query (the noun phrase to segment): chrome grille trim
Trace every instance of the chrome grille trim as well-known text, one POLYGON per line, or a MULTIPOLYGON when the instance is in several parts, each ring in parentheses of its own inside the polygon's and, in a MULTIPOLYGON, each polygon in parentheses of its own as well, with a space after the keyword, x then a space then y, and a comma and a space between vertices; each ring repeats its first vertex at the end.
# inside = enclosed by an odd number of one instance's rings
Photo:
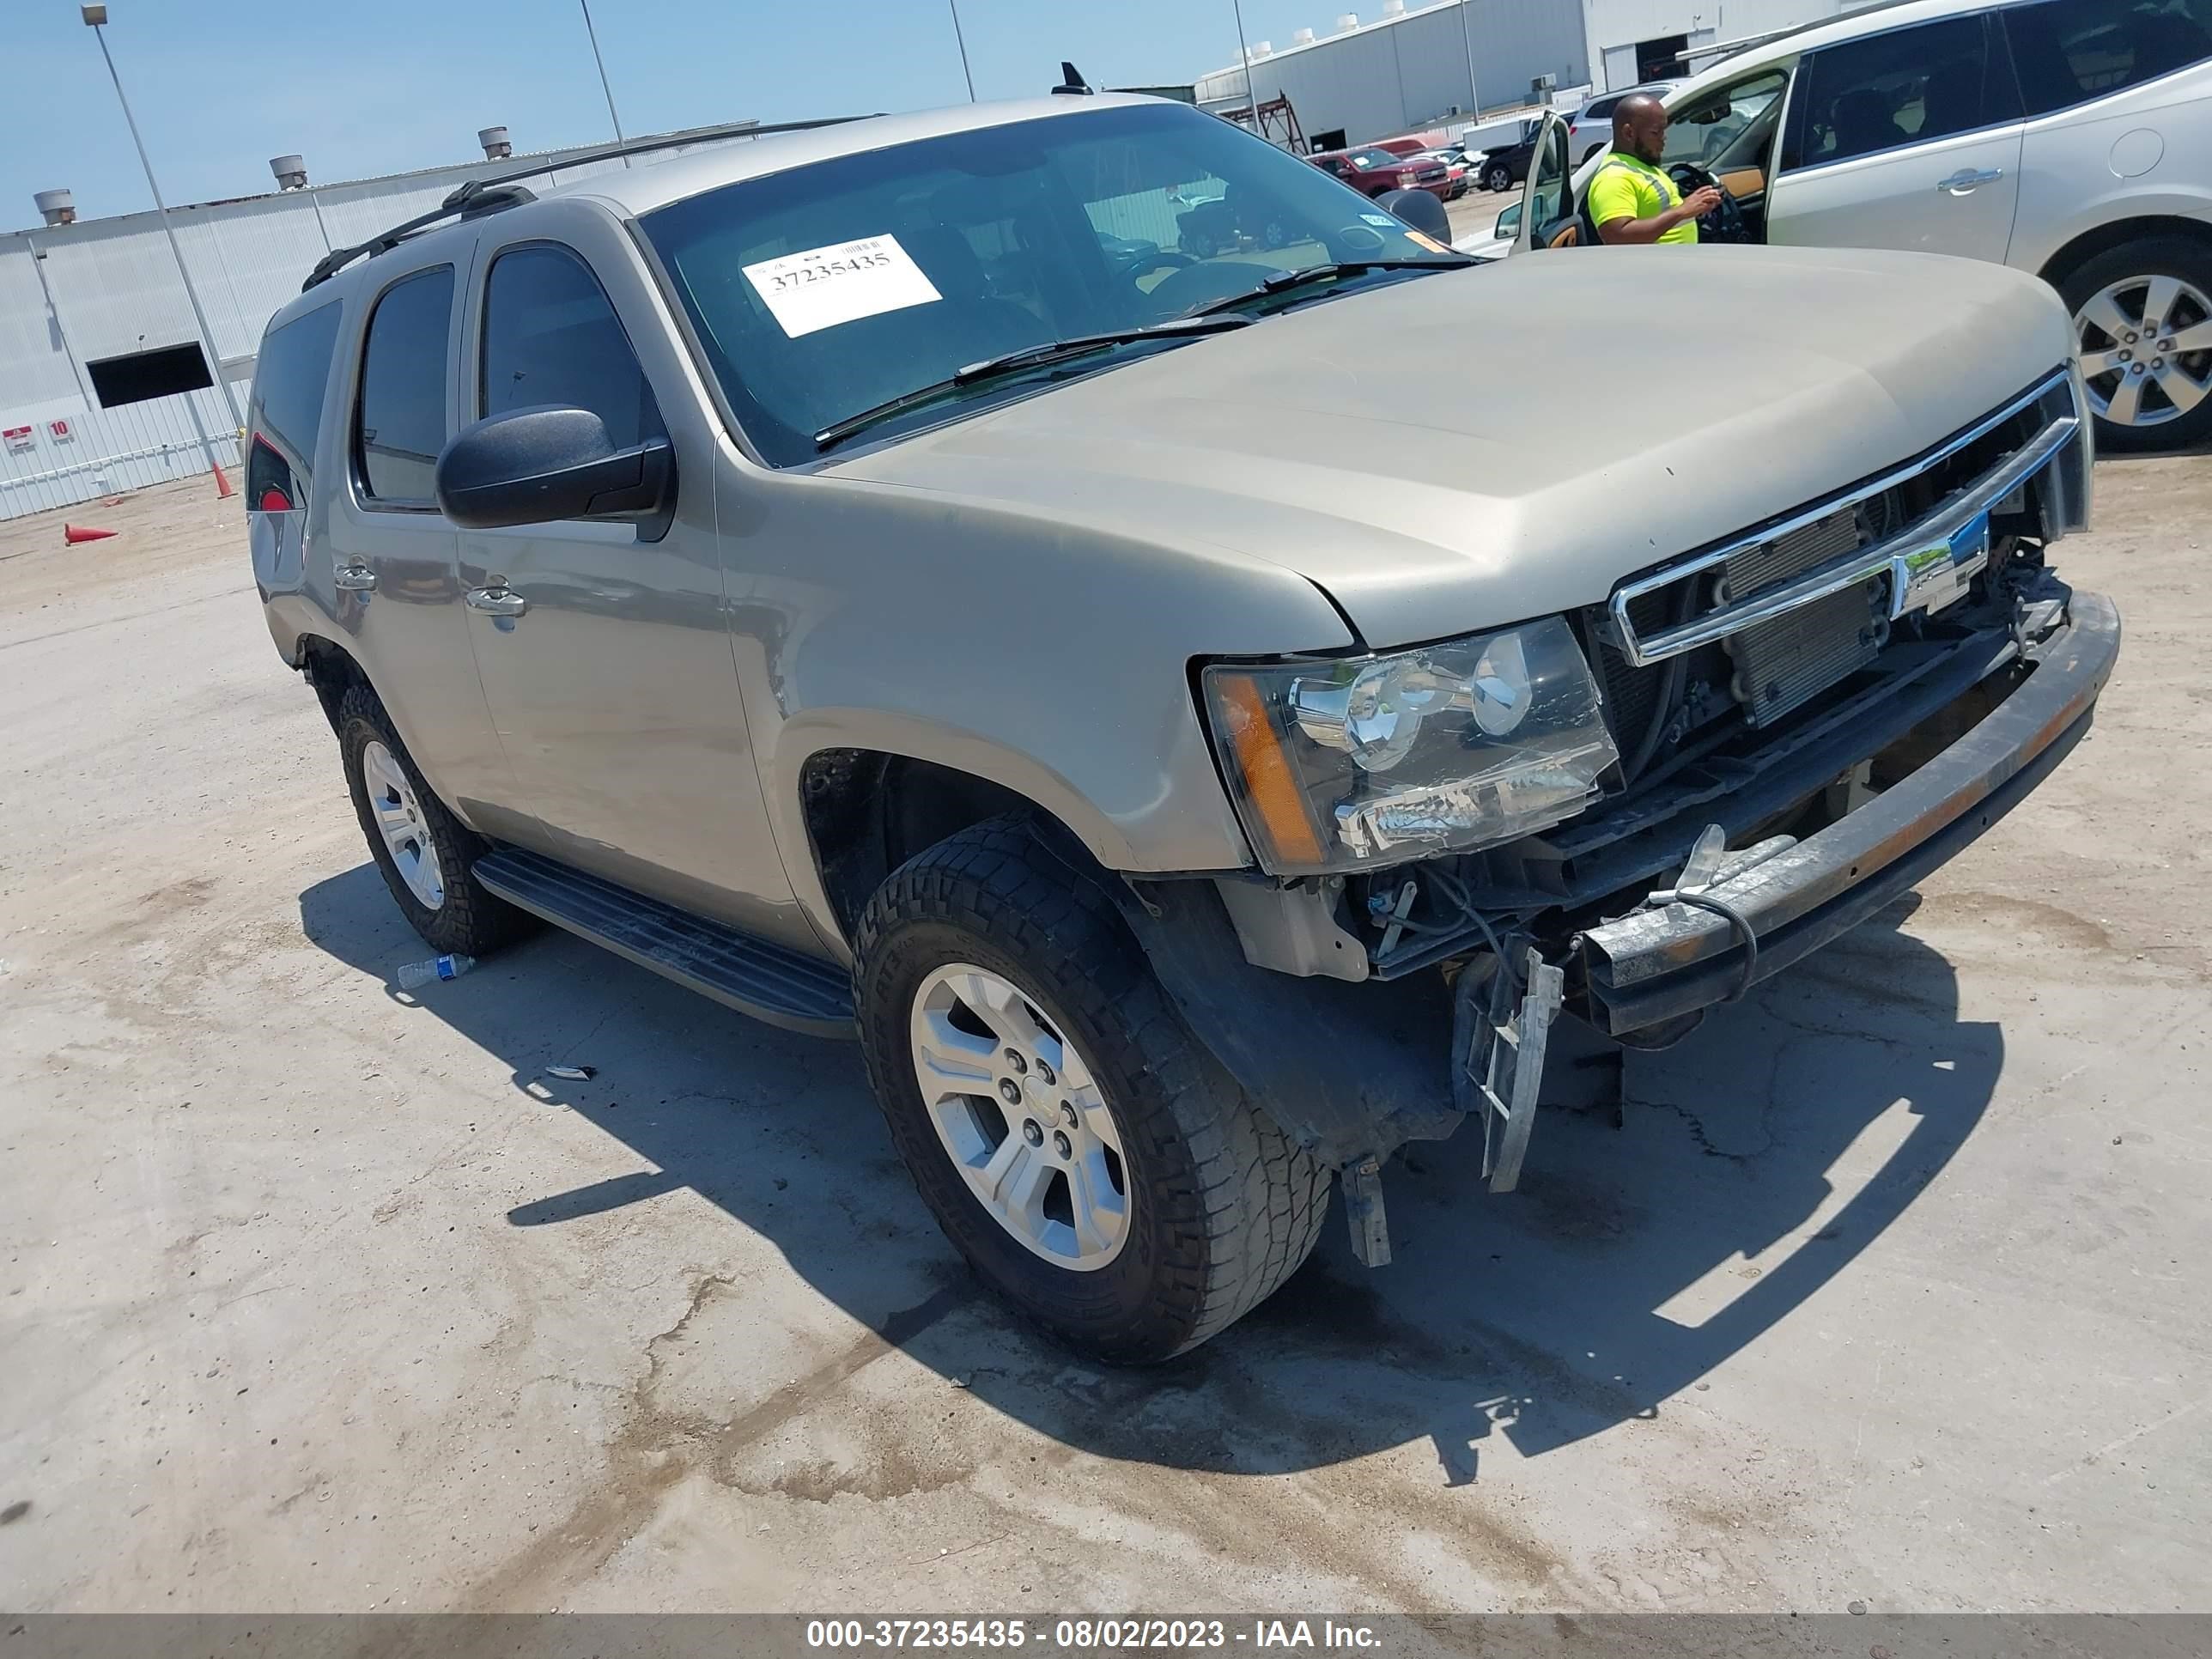
POLYGON ((1617 646, 1632 665, 1645 667, 1723 638, 1891 571, 1893 561, 1956 533, 2041 471, 2072 442, 2082 444, 2083 501, 2062 510, 2068 528, 2075 527, 2086 506, 2088 428, 2079 378, 2070 366, 2058 370, 1929 453, 1839 496, 1832 497, 1756 532, 1615 589, 1607 611, 1617 646), (1629 614, 1633 600, 1721 566, 1748 550, 1815 525, 1826 517, 1895 488, 1928 471, 2055 392, 2063 391, 2070 412, 2055 416, 2027 443, 1977 478, 1935 511, 1888 537, 1850 552, 1796 579, 1716 609, 1686 623, 1643 637, 1629 614))

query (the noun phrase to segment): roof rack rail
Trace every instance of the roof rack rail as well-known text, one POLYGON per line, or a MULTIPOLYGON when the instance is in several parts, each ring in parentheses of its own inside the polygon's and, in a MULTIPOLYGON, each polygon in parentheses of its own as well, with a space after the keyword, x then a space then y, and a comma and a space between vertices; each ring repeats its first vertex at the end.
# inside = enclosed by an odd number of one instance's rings
POLYGON ((414 234, 447 219, 466 221, 535 200, 535 194, 518 181, 598 161, 729 138, 761 137, 815 130, 870 117, 846 116, 775 124, 745 122, 694 129, 643 140, 628 141, 565 152, 559 156, 492 177, 468 179, 453 190, 437 209, 398 224, 362 243, 334 250, 317 263, 301 288, 303 293, 325 282, 357 258, 387 252, 414 234))

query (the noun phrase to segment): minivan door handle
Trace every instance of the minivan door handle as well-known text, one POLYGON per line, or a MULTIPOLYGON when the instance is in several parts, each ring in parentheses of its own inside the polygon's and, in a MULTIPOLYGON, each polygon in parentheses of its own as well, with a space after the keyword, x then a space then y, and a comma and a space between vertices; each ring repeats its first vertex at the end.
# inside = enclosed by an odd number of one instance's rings
POLYGON ((350 592, 368 592, 374 589, 378 580, 376 572, 357 561, 336 569, 333 574, 333 585, 337 590, 350 592))
POLYGON ((471 608, 488 614, 502 617, 519 617, 527 610, 527 600, 521 595, 501 583, 468 589, 465 601, 471 608))
POLYGON ((1996 182, 2003 176, 2002 168, 1979 169, 1962 169, 1940 182, 1936 188, 1962 197, 1981 185, 1996 182))

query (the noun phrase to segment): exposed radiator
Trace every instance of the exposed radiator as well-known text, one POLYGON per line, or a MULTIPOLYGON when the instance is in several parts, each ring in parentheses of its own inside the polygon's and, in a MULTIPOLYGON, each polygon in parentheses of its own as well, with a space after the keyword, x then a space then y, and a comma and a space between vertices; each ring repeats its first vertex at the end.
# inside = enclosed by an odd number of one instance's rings
MULTIPOLYGON (((1862 585, 1796 609, 1778 618, 1745 629, 1725 641, 1736 672, 1731 690, 1752 725, 1762 726, 1775 721, 1874 659, 1887 635, 1881 580, 1875 576, 1862 585)), ((1796 532, 1744 550, 1726 562, 1727 593, 1730 601, 1741 601, 1861 545, 1862 528, 1855 512, 1845 508, 1796 532)))

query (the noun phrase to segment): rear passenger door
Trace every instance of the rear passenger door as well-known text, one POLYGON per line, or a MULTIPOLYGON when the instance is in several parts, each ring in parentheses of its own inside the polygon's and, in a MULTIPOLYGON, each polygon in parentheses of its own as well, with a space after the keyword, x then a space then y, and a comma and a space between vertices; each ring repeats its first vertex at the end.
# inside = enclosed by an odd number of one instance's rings
POLYGON ((412 758, 440 798, 486 834, 506 834, 505 808, 514 789, 490 728, 465 630, 456 532, 435 506, 435 459, 455 426, 453 361, 459 338, 459 296, 466 276, 472 238, 440 235, 409 257, 408 246, 379 257, 363 269, 359 289, 366 325, 343 380, 344 429, 341 476, 327 490, 329 573, 331 617, 390 714, 412 758))
POLYGON ((2212 155, 2212 0, 2039 0, 1999 11, 2021 85, 2026 113, 2020 212, 2010 262, 2035 271, 2075 235, 2099 224, 2139 214, 2204 211, 2212 155))
POLYGON ((1808 53, 1800 65, 1785 117, 1781 167, 1767 198, 1767 240, 1774 245, 1885 247, 2002 261, 2008 252, 2018 198, 2022 135, 2019 95, 1997 23, 1988 15, 1972 15, 1868 34, 1808 53))
POLYGON ((677 504, 671 525, 570 521, 459 532, 468 631, 494 721, 536 828, 531 841, 551 855, 649 895, 760 932, 816 944, 794 908, 762 805, 726 622, 710 459, 695 422, 672 433, 662 410, 691 393, 677 373, 635 251, 610 219, 580 204, 547 204, 526 234, 487 246, 467 348, 467 399, 478 418, 544 404, 583 408, 600 416, 617 449, 668 434, 677 451, 677 504), (647 370, 638 341, 652 348, 659 382, 647 370))

